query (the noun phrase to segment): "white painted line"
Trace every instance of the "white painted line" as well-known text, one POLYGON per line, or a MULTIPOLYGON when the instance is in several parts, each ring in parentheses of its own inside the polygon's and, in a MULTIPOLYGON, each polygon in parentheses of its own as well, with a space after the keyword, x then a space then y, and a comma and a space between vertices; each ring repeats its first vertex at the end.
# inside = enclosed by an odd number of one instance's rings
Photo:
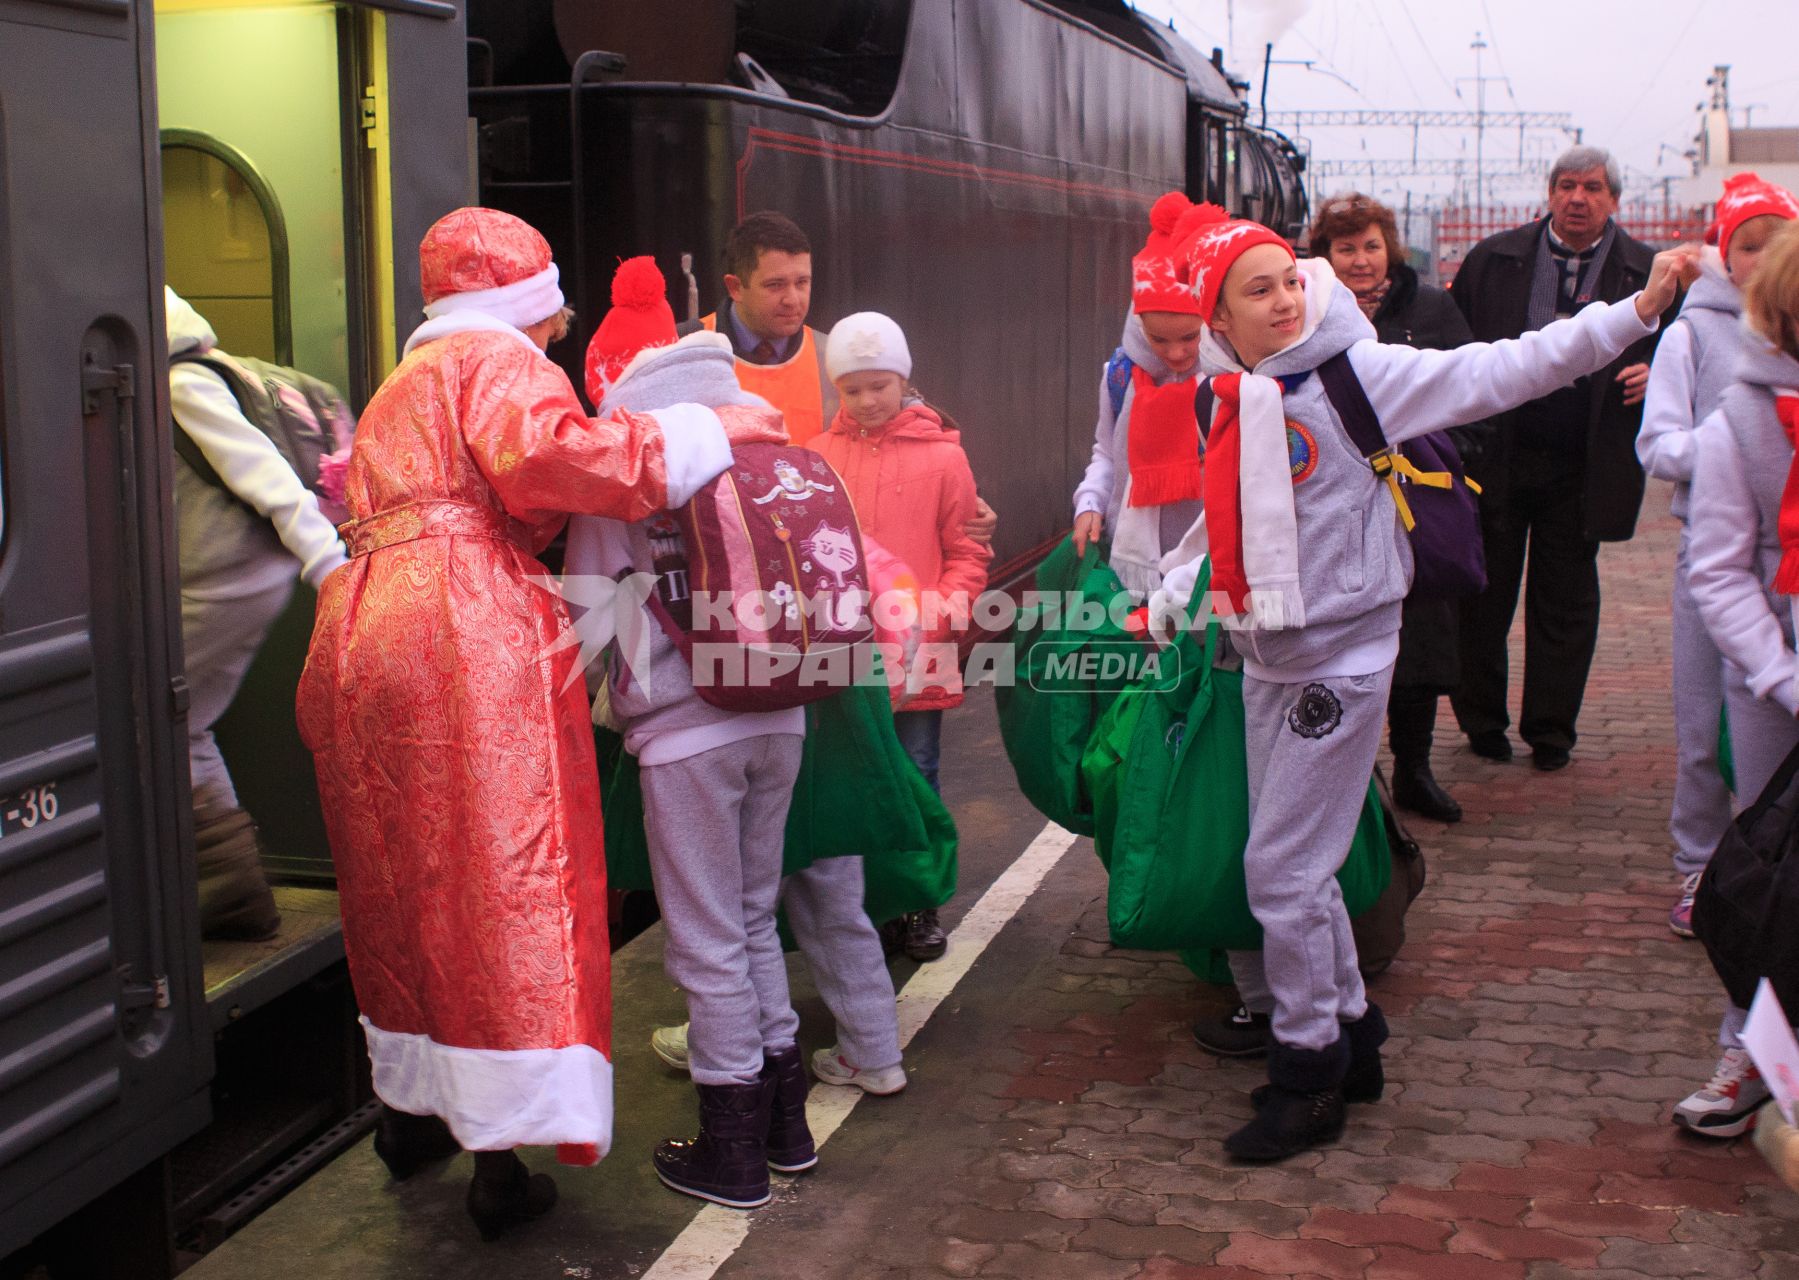
MULTIPOLYGON (((973 906, 950 936, 945 956, 919 968, 897 997, 900 1045, 904 1049, 1077 839, 1076 835, 1050 822, 973 906)), ((748 1236, 754 1214, 707 1204, 645 1273, 643 1280, 710 1280, 748 1236)), ((821 1147, 866 1095, 861 1089, 829 1086, 811 1089, 806 1116, 816 1144, 821 1147)))

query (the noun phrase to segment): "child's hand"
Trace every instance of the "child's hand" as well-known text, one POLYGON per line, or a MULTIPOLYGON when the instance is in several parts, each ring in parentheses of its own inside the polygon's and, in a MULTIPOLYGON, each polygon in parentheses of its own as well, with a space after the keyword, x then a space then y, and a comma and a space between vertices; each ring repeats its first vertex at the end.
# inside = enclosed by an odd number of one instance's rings
POLYGON ((1649 279, 1634 301, 1640 319, 1646 324, 1651 323, 1672 304, 1680 286, 1697 280, 1700 270, 1700 247, 1696 245, 1682 245, 1655 255, 1649 279))
POLYGON ((1076 516, 1073 527, 1073 535, 1074 545, 1077 555, 1084 555, 1088 544, 1097 544, 1103 531, 1103 517, 1101 513, 1089 511, 1076 516))

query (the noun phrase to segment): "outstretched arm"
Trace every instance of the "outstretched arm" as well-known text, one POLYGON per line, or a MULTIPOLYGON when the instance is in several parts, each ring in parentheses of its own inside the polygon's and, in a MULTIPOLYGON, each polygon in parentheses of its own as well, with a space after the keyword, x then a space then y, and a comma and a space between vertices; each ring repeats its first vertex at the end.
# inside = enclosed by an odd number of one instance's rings
POLYGON ((1633 343, 1656 330, 1661 312, 1672 302, 1683 276, 1697 273, 1697 252, 1684 248, 1658 253, 1647 285, 1632 298, 1615 304, 1596 303, 1568 318, 1516 338, 1488 344, 1472 344, 1449 351, 1423 351, 1365 340, 1350 349, 1350 360, 1382 422, 1387 438, 1394 443, 1500 413, 1545 395, 1609 364, 1633 343))
POLYGON ((528 519, 545 512, 569 512, 633 521, 661 509, 680 506, 731 463, 730 445, 718 414, 695 405, 680 405, 646 414, 622 413, 610 419, 589 419, 562 370, 530 352, 486 351, 461 404, 463 436, 476 462, 514 516, 528 519))

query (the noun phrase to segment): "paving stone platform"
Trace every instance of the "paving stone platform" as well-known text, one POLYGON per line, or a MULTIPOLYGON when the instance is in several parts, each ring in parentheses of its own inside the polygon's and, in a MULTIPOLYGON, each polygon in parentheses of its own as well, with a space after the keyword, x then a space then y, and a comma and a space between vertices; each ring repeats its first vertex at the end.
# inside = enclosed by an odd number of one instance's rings
MULTIPOLYGON (((1437 771, 1468 811, 1455 827, 1416 822, 1431 872, 1399 961, 1371 989, 1393 1022, 1387 1099, 1355 1108, 1341 1143, 1271 1168, 1232 1166, 1219 1141, 1245 1118, 1260 1064, 1218 1062, 1193 1044, 1190 1022, 1233 1002, 1229 989, 1200 985, 1170 956, 1110 949, 1104 932, 1104 874, 1086 841, 1072 847, 912 1042, 905 1093, 861 1102, 823 1149, 817 1172, 784 1184, 716 1274, 733 1280, 918 1280, 968 1276, 1055 1280, 1581 1280, 1799 1278, 1799 1197, 1779 1186, 1749 1143, 1707 1143, 1671 1128, 1668 1108, 1710 1073, 1719 992, 1698 943, 1675 939, 1665 923, 1676 885, 1665 826, 1673 781, 1667 598, 1676 532, 1663 486, 1652 486, 1638 538, 1603 550, 1604 628, 1573 765, 1555 775, 1474 758, 1443 711, 1437 771)), ((564 1200, 551 1217, 492 1246, 479 1245, 460 1207, 466 1160, 394 1188, 363 1143, 207 1260, 195 1275, 313 1280, 341 1277, 642 1277, 697 1208, 655 1184, 646 1156, 656 1137, 692 1131, 692 1092, 648 1057, 648 1027, 678 1017, 679 999, 661 976, 655 931, 618 953, 615 996, 619 1131, 614 1153, 596 1170, 558 1172, 564 1200)), ((999 746, 990 695, 977 694, 946 725, 944 790, 963 830, 963 889, 944 916, 951 926, 1043 825, 1018 796, 999 746)), ((829 1042, 830 1027, 795 962, 806 1047, 829 1042)))

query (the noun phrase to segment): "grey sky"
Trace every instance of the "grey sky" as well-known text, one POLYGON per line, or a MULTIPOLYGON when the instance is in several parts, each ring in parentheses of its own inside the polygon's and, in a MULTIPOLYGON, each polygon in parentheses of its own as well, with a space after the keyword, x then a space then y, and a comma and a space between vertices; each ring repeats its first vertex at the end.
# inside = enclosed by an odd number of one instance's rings
MULTIPOLYGON (((1309 0, 1234 0, 1238 72, 1252 81, 1251 102, 1260 93, 1262 41, 1275 37, 1275 59, 1311 59, 1319 69, 1276 65, 1269 79, 1269 109, 1473 109, 1475 62, 1470 46, 1478 29, 1490 45, 1483 55, 1485 75, 1507 75, 1511 85, 1487 82, 1487 110, 1567 111, 1585 131, 1585 141, 1611 148, 1631 171, 1626 187, 1645 195, 1651 177, 1685 174, 1685 161, 1671 153, 1658 154, 1658 143, 1680 151, 1690 147, 1713 64, 1730 64, 1731 101, 1740 124, 1744 107, 1753 107, 1753 124, 1799 126, 1799 0, 1309 0)), ((1410 131, 1310 130, 1313 157, 1322 161, 1403 158, 1413 151, 1410 131)), ((1136 0, 1142 13, 1168 19, 1202 50, 1226 43, 1228 0, 1136 0)), ((1420 135, 1419 154, 1444 158, 1475 155, 1473 131, 1427 130, 1420 135)), ((1487 167, 1518 166, 1519 134, 1501 130, 1486 134, 1487 167)), ((1448 180, 1391 179, 1375 183, 1375 194, 1445 195, 1454 183, 1448 180)), ((1526 165, 1533 167, 1568 141, 1553 131, 1526 135, 1526 165)), ((1536 182, 1499 179, 1490 184, 1489 198, 1531 200, 1541 188, 1536 182)), ((1370 185, 1365 178, 1320 182, 1319 190, 1370 185)))

